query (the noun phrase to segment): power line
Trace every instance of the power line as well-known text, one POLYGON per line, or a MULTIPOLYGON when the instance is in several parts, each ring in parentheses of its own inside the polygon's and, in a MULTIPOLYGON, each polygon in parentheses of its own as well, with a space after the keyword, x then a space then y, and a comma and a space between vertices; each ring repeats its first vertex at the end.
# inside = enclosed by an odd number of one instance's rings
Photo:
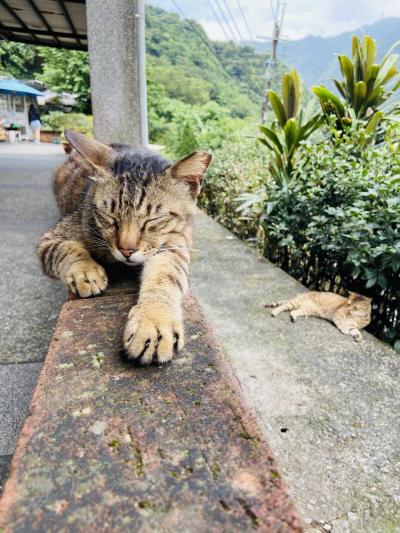
POLYGON ((249 25, 246 17, 242 8, 242 6, 240 0, 237 0, 237 4, 238 4, 241 15, 246 27, 249 34, 251 40, 254 40, 254 36, 253 35, 251 29, 249 25))
POLYGON ((272 0, 269 0, 270 5, 273 16, 273 17, 275 20, 278 16, 278 6, 274 7, 273 2, 272 0))
POLYGON ((222 30, 225 36, 228 41, 230 40, 230 38, 226 30, 222 24, 220 19, 214 8, 214 7, 211 1, 209 0, 207 0, 208 3, 212 11, 214 16, 222 30))
POLYGON ((233 31, 226 17, 225 13, 222 8, 220 4, 219 0, 215 0, 215 1, 225 23, 228 28, 229 32, 230 33, 232 37, 234 42, 237 42, 237 40, 233 31))
POLYGON ((234 18, 229 6, 227 2, 227 0, 223 0, 223 2, 228 13, 234 26, 236 30, 240 40, 243 40, 243 38, 234 18))
POLYGON ((190 19, 186 16, 184 12, 175 0, 170 0, 171 2, 181 15, 185 19, 186 19, 189 24, 194 32, 202 41, 213 54, 220 65, 225 75, 229 77, 233 81, 238 82, 226 71, 225 67, 221 61, 215 50, 199 31, 197 29, 190 19))
POLYGON ((210 50, 217 58, 219 60, 218 55, 217 57, 215 51, 209 43, 204 37, 197 29, 190 19, 188 18, 180 7, 175 0, 170 0, 171 2, 174 6, 179 12, 184 19, 186 19, 189 24, 194 32, 210 50))

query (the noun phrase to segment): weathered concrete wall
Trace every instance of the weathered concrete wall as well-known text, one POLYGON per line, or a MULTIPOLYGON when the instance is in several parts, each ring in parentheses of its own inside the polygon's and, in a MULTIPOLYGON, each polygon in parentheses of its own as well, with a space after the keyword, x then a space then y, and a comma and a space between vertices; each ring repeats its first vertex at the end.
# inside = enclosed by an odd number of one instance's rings
POLYGON ((144 66, 139 58, 138 40, 140 33, 139 27, 141 23, 137 15, 141 4, 140 0, 87 0, 87 22, 92 102, 94 117, 94 128, 95 136, 100 142, 147 143, 146 137, 147 133, 140 124, 146 122, 144 117, 146 102, 141 89, 141 83, 143 87, 144 66))
POLYGON ((64 305, 13 461, 10 476, 0 503, 0 525, 6 532, 43 531, 71 532, 82 531, 110 532, 139 531, 143 533, 177 531, 196 533, 242 532, 256 530, 262 533, 300 533, 302 526, 269 449, 250 412, 229 366, 223 356, 195 300, 189 296, 185 303, 187 346, 171 363, 163 367, 136 368, 120 359, 120 341, 124 321, 135 297, 118 292, 110 296, 70 302, 64 305))

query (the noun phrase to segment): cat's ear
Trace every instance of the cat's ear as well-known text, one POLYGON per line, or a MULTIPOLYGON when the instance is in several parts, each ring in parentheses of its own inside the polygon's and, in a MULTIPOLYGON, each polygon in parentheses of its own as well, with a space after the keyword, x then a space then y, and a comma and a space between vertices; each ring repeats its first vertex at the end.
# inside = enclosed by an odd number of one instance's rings
POLYGON ((171 169, 171 173, 173 177, 186 181, 190 187, 190 191, 193 197, 196 198, 200 191, 201 184, 208 168, 211 162, 212 156, 210 153, 203 151, 198 151, 191 154, 182 159, 173 165, 171 169))
POLYGON ((349 302, 359 301, 372 302, 372 298, 367 297, 351 291, 349 291, 349 299, 348 297, 349 302))
POLYGON ((89 139, 82 134, 72 130, 65 130, 64 135, 68 141, 84 159, 94 166, 104 168, 112 160, 113 154, 113 149, 110 147, 97 141, 89 139))

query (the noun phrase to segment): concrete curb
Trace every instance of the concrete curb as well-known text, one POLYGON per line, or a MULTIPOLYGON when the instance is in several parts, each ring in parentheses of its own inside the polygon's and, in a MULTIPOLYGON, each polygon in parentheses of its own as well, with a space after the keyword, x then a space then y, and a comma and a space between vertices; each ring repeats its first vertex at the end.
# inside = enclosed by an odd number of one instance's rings
POLYGON ((239 385, 195 299, 189 295, 185 304, 187 343, 184 351, 165 367, 135 368, 121 361, 119 353, 122 326, 135 296, 116 292, 113 296, 68 302, 64 305, 13 460, 10 474, 0 504, 0 524, 6 532, 45 531, 67 532, 88 530, 99 531, 187 531, 191 533, 228 531, 297 532, 302 530, 302 525, 268 446, 242 393, 239 385))

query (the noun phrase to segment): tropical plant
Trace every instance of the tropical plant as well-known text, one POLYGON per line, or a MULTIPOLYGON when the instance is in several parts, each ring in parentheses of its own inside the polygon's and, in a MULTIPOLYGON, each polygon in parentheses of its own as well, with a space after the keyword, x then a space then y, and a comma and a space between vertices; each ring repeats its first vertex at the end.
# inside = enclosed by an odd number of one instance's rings
POLYGON ((384 116, 381 106, 389 99, 400 86, 400 75, 397 65, 399 55, 391 53, 399 42, 394 45, 384 57, 380 63, 376 63, 377 53, 376 41, 366 34, 361 41, 355 34, 352 38, 352 60, 346 55, 338 55, 339 64, 343 79, 333 81, 343 100, 331 92, 324 86, 313 86, 312 90, 319 100, 322 109, 325 115, 335 115, 337 129, 343 131, 347 125, 356 128, 360 124, 365 127, 367 135, 373 135, 384 116))
POLYGON ((271 106, 276 118, 271 126, 258 126, 263 136, 257 139, 271 151, 270 172, 280 186, 286 184, 290 179, 293 172, 295 155, 302 141, 306 140, 319 126, 321 122, 321 114, 316 114, 307 120, 305 111, 300 105, 300 81, 297 73, 294 69, 291 73, 284 74, 282 81, 282 98, 273 90, 268 90, 268 95, 271 106))

